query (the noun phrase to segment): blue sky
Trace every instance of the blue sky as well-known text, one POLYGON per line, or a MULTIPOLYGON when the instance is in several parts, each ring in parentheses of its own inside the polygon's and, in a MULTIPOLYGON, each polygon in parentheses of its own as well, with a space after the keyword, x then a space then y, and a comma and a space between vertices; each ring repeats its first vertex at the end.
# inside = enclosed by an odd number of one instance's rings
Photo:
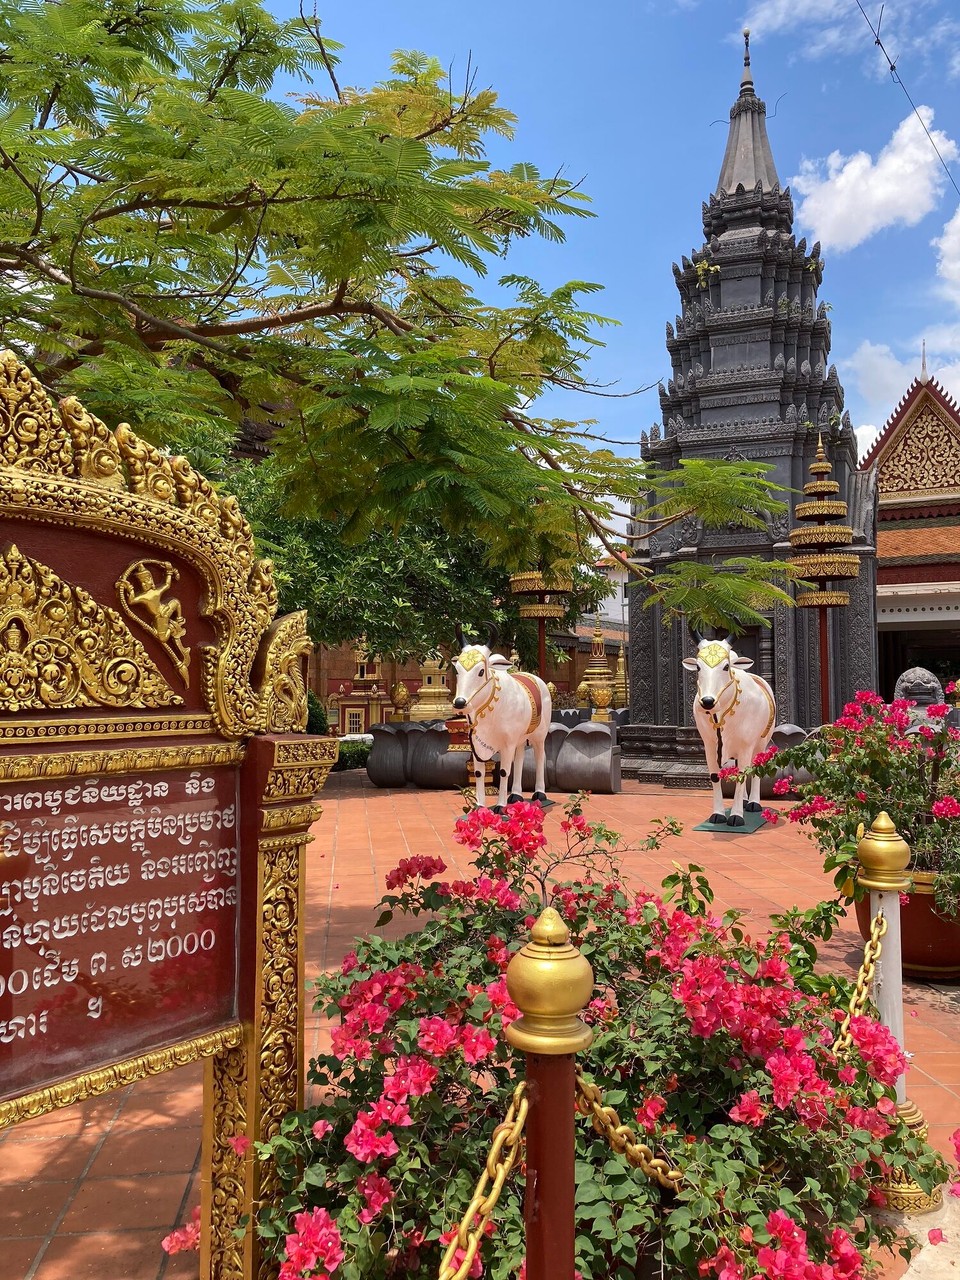
MULTIPOLYGON (((750 26, 754 79, 768 107, 768 130, 781 182, 794 190, 797 235, 822 241, 826 268, 820 298, 832 305, 833 349, 855 426, 867 444, 919 370, 921 338, 926 337, 929 369, 960 399, 960 200, 882 57, 854 0, 609 0, 591 5, 563 0, 486 0, 482 5, 451 0, 354 0, 318 5, 326 34, 344 44, 340 82, 361 87, 385 76, 393 48, 417 48, 452 66, 456 84, 470 55, 481 85, 491 85, 520 120, 513 143, 491 142, 491 158, 499 165, 524 160, 584 181, 596 218, 570 221, 565 245, 519 243, 504 270, 534 275, 547 286, 582 278, 606 286, 593 308, 620 321, 590 366, 593 378, 629 390, 669 375, 663 328, 679 309, 670 264, 702 243, 701 203, 715 187, 725 144, 729 108, 739 89, 743 26, 750 26)), ((960 4, 955 0, 886 0, 880 35, 960 186, 960 4)), ((659 415, 655 390, 629 399, 551 400, 543 412, 598 419, 610 437, 631 442, 659 415)), ((276 14, 293 16, 292 0, 271 0, 276 14)), ((864 3, 875 22, 880 3, 864 3)))

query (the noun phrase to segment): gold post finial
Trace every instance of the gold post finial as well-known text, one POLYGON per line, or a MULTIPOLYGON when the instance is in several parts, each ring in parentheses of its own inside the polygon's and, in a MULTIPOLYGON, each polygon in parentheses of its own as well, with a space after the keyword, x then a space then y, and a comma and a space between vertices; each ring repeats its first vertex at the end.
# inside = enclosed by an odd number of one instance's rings
POLYGON ((886 811, 881 811, 866 834, 861 837, 857 846, 857 857, 860 864, 858 882, 866 888, 881 891, 903 891, 909 886, 910 880, 904 873, 910 858, 910 847, 900 836, 886 811))
POLYGON ((506 976, 508 991, 522 1016, 506 1028, 506 1036, 511 1045, 525 1053, 560 1055, 578 1053, 592 1042, 593 1032, 579 1016, 591 997, 594 985, 593 971, 589 963, 571 943, 568 927, 555 909, 548 907, 543 911, 531 930, 530 941, 511 959, 506 976))

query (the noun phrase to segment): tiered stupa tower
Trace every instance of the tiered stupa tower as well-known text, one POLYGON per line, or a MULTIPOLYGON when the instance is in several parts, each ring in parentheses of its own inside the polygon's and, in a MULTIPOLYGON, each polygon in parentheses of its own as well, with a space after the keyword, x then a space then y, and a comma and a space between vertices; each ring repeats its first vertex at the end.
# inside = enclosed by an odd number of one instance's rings
MULTIPOLYGON (((856 581, 849 617, 832 645, 838 691, 874 685, 876 664, 874 573, 875 498, 872 475, 856 473, 856 442, 837 370, 830 362, 831 328, 827 306, 817 298, 823 272, 819 242, 811 247, 793 237, 793 203, 789 188, 781 188, 766 128, 766 107, 755 91, 750 61, 749 36, 747 32, 740 92, 731 109, 728 139, 716 188, 702 208, 704 244, 672 267, 682 307, 674 322, 666 324, 666 344, 673 369, 666 385, 659 385, 662 420, 641 436, 641 456, 671 469, 686 457, 742 458, 771 464, 771 480, 799 492, 820 431, 830 439, 835 475, 849 503, 856 552, 871 561, 856 581)), ((693 643, 680 625, 665 630, 657 608, 642 610, 642 599, 631 593, 631 719, 636 723, 626 736, 625 755, 660 754, 673 726, 692 726, 691 694, 680 665, 693 643)), ((755 659, 755 671, 772 682, 778 700, 778 720, 809 726, 819 722, 818 636, 803 613, 783 605, 772 612, 770 628, 756 629, 739 638, 737 648, 755 659)), ((707 531, 692 517, 651 538, 640 553, 654 569, 681 558, 711 561, 738 554, 788 559, 789 514, 768 519, 765 531, 707 531)))

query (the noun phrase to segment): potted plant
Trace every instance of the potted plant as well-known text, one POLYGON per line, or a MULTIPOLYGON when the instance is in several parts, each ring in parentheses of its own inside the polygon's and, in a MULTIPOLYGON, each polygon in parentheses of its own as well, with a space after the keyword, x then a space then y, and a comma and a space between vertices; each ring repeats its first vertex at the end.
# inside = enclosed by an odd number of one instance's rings
POLYGON ((884 809, 911 850, 909 894, 902 895, 903 971, 909 976, 960 979, 960 731, 948 723, 950 708, 945 702, 915 709, 915 703, 901 699, 887 704, 875 693, 861 690, 840 716, 796 746, 761 753, 747 773, 778 774, 774 794, 799 796, 799 801, 785 816, 808 825, 842 896, 857 896, 857 916, 864 938, 869 934, 869 902, 855 887, 857 833, 861 823, 868 826, 884 809))
MULTIPOLYGON (((275 1139, 257 1149, 261 1159, 273 1161, 281 1195, 259 1213, 258 1229, 276 1252, 282 1280, 319 1276, 358 1280, 436 1276, 441 1256, 467 1206, 521 1067, 502 1032, 517 1013, 505 986, 505 969, 543 904, 559 909, 594 970, 597 991, 586 1012, 596 1036, 577 1064, 640 1137, 681 1172, 679 1191, 666 1193, 622 1159, 584 1119, 577 1134, 577 1267, 584 1280, 632 1280, 647 1275, 755 1278, 774 1274, 859 1280, 871 1245, 895 1243, 895 1230, 868 1212, 884 1199, 875 1184, 890 1167, 906 1165, 927 1190, 945 1177, 941 1159, 908 1131, 897 1116, 892 1084, 905 1062, 896 1041, 871 1018, 854 1019, 850 1055, 834 1054, 838 1007, 850 993, 848 982, 814 972, 815 938, 830 930, 830 907, 778 919, 769 939, 746 938, 734 914, 712 915, 710 887, 695 866, 667 877, 664 897, 628 888, 619 874, 615 834, 586 820, 579 798, 548 820, 560 838, 558 850, 549 849, 540 807, 516 803, 502 816, 477 808, 457 824, 457 838, 474 856, 475 875, 450 881, 439 858, 408 856, 388 876, 381 926, 394 915, 427 920, 397 940, 369 934, 317 988, 317 1006, 334 1021, 329 1051, 312 1061, 309 1077, 321 1103, 285 1118, 275 1139)), ((522 1183, 505 1191, 490 1222, 493 1235, 469 1274, 516 1280, 524 1267, 522 1183)), ((674 827, 668 822, 654 830, 647 845, 654 848, 674 827)))

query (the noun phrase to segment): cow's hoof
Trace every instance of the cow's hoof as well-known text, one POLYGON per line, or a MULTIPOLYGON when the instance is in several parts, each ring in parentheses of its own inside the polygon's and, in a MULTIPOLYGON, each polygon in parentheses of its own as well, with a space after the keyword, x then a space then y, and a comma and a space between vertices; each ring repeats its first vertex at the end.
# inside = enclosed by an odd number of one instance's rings
POLYGON ((548 799, 546 793, 541 791, 536 791, 532 793, 531 801, 535 802, 542 803, 548 803, 548 799))
POLYGON ((753 813, 757 813, 761 812, 762 808, 761 804, 757 802, 747 802, 744 807, 745 812, 753 813))
POLYGON ((524 800, 522 794, 516 793, 511 793, 508 797, 507 804, 521 803, 524 800))
POLYGON ((504 806, 498 804, 491 806, 491 812, 499 815, 503 815, 506 811, 504 806))
POLYGON ((745 819, 740 815, 731 814, 727 820, 729 826, 736 827, 741 827, 745 825, 745 819))
POLYGON ((709 822, 713 824, 727 824, 727 817, 725 812, 716 812, 710 815, 709 822))

